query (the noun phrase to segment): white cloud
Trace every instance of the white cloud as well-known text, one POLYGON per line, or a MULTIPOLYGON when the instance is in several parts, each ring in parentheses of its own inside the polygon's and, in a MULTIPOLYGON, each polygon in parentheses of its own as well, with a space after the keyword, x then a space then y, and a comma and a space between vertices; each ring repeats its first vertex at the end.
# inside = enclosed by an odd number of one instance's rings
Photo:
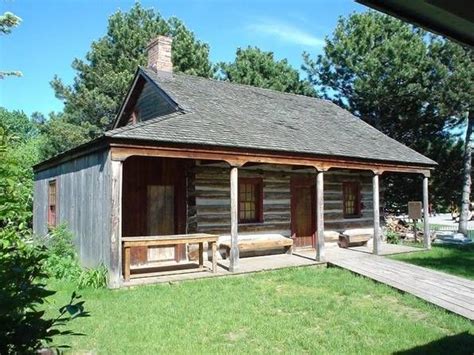
POLYGON ((325 44, 324 40, 313 35, 293 25, 279 21, 267 19, 259 19, 261 20, 247 26, 247 30, 251 32, 256 32, 277 38, 277 39, 299 45, 310 47, 320 47, 325 44))

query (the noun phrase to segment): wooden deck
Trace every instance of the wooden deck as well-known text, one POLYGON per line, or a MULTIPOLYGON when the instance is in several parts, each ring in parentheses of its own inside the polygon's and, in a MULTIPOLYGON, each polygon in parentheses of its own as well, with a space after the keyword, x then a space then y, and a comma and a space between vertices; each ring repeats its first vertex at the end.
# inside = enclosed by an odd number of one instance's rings
POLYGON ((474 321, 474 281, 406 263, 367 253, 348 249, 332 248, 328 248, 327 253, 327 258, 328 264, 343 268, 385 284, 400 290, 414 295, 426 301, 474 321))
MULTIPOLYGON (((217 260, 217 269, 215 273, 208 271, 203 271, 196 262, 189 262, 177 264, 171 263, 165 267, 150 273, 143 274, 141 277, 137 275, 128 281, 123 281, 122 286, 127 287, 145 284, 164 283, 184 281, 188 280, 206 278, 239 275, 264 271, 295 267, 316 266, 321 266, 326 267, 326 262, 316 262, 313 256, 309 257, 285 254, 270 255, 241 258, 239 264, 239 270, 236 272, 229 272, 229 260, 217 260)), ((209 271, 212 266, 210 261, 204 261, 204 265, 209 271)))

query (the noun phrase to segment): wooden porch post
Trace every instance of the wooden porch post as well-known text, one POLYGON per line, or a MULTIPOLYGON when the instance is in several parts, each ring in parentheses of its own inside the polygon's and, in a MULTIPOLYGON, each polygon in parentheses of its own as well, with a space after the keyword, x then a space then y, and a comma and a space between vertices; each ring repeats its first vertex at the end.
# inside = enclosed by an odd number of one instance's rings
POLYGON ((111 227, 110 252, 109 275, 109 288, 116 288, 120 287, 122 270, 122 247, 121 243, 122 233, 122 217, 121 213, 122 195, 122 180, 123 166, 122 161, 111 161, 111 227))
POLYGON ((230 177, 230 181, 231 217, 231 237, 230 260, 229 271, 234 272, 238 270, 239 266, 239 258, 238 235, 238 167, 231 167, 230 177))
POLYGON ((429 207, 428 186, 428 177, 424 175, 423 182, 423 202, 424 224, 424 247, 427 249, 431 249, 430 227, 429 226, 429 207))
POLYGON ((373 224, 374 228, 373 247, 373 254, 379 255, 380 251, 380 242, 381 244, 380 235, 380 219, 379 196, 379 173, 375 172, 373 178, 373 224))
POLYGON ((316 196, 316 210, 317 232, 317 240, 316 261, 325 261, 325 248, 324 225, 324 184, 323 171, 317 171, 317 179, 316 183, 317 187, 316 196))

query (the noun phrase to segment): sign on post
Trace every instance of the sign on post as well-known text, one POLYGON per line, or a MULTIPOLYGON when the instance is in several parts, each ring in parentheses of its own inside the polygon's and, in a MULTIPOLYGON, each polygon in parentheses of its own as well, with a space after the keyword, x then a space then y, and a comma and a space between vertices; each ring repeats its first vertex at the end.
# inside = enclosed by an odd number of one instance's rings
POLYGON ((408 214, 410 219, 417 220, 422 218, 422 202, 420 201, 409 201, 408 204, 408 214))
POLYGON ((409 219, 410 217, 413 221, 414 239, 416 243, 417 241, 417 220, 422 218, 422 202, 420 201, 409 201, 408 204, 408 211, 409 219))

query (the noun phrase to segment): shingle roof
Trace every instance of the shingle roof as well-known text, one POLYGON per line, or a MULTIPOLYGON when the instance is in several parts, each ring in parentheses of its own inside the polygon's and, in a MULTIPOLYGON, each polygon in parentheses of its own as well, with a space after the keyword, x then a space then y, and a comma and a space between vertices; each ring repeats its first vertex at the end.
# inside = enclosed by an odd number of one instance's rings
POLYGON ((161 75, 147 69, 140 69, 139 73, 145 75, 155 83, 179 105, 180 111, 135 124, 122 127, 106 132, 106 136, 160 142, 181 143, 270 150, 284 152, 301 153, 425 165, 434 166, 435 162, 387 136, 345 110, 330 101, 254 87, 181 74, 161 75))

